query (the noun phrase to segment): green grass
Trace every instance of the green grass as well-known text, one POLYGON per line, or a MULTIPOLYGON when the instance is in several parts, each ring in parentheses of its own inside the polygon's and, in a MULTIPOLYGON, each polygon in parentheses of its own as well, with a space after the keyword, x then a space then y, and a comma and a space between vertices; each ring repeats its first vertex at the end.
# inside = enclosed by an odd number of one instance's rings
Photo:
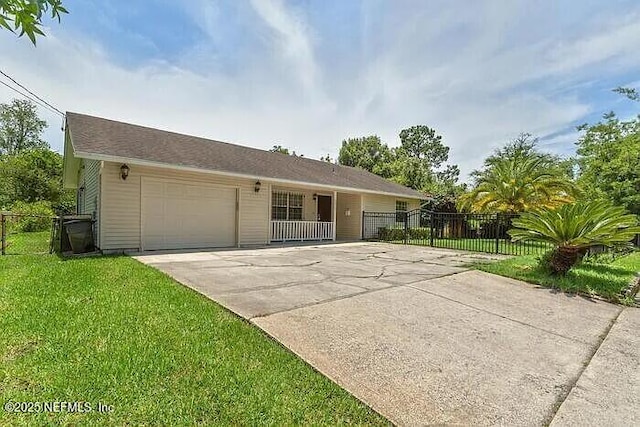
MULTIPOLYGON (((496 239, 434 239, 434 247, 483 252, 496 253, 496 239)), ((550 248, 543 244, 536 242, 520 242, 515 244, 503 239, 498 240, 497 253, 509 255, 530 255, 542 254, 550 248)))
POLYGON ((570 270, 566 276, 562 277, 550 275, 538 266, 537 256, 522 256, 487 264, 476 265, 477 269, 502 276, 509 277, 544 286, 559 289, 566 292, 584 294, 592 296, 598 296, 615 303, 631 304, 633 301, 629 298, 624 298, 622 294, 636 274, 640 271, 640 251, 631 254, 619 257, 611 262, 600 262, 594 261, 584 262, 570 270))
MULTIPOLYGON (((530 255, 542 254, 550 249, 547 245, 535 242, 522 242, 515 244, 503 239, 499 240, 498 248, 498 252, 496 252, 496 239, 476 239, 464 238, 456 239, 452 238, 450 239, 434 239, 433 247, 451 249, 490 253, 498 253, 508 255, 530 255)), ((428 239, 408 240, 408 244, 419 246, 430 246, 430 240, 428 239)), ((387 243, 404 243, 404 240, 395 240, 387 243)))
POLYGON ((11 255, 42 254, 49 253, 50 237, 51 231, 44 231, 42 232, 33 232, 11 233, 7 234, 7 239, 6 254, 11 255))
POLYGON ((62 260, 52 255, 0 257, 0 404, 10 401, 86 401, 95 406, 98 402, 114 406, 111 413, 10 414, 0 408, 0 424, 85 424, 210 425, 217 424, 252 425, 261 424, 282 425, 389 424, 383 418, 253 326, 200 295, 180 285, 167 276, 128 257, 105 257, 62 260))

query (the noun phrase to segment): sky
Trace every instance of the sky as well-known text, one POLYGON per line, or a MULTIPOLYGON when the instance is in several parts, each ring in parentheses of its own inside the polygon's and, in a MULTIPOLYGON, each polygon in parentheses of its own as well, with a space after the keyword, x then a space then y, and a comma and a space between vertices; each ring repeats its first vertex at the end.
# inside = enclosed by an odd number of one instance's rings
MULTIPOLYGON (((63 0, 69 12, 60 23, 46 20, 47 37, 38 39, 37 46, 6 31, 0 31, 0 68, 63 111, 72 111, 265 149, 279 144, 313 159, 328 154, 335 159, 344 138, 377 135, 390 146, 397 146, 399 130, 422 123, 436 129, 451 150, 449 161, 460 166, 463 181, 494 150, 524 131, 539 137, 542 150, 566 156, 574 154, 578 124, 596 122, 605 112, 616 111, 622 118, 637 114, 639 106, 610 91, 617 86, 640 87, 640 3, 636 0, 474 0, 348 0, 323 1, 317 0, 189 0, 63 0)), ((45 137, 55 151, 63 148, 62 119, 44 109, 39 111, 49 124, 45 137)), ((0 102, 8 102, 17 95, 1 87, 0 102)))

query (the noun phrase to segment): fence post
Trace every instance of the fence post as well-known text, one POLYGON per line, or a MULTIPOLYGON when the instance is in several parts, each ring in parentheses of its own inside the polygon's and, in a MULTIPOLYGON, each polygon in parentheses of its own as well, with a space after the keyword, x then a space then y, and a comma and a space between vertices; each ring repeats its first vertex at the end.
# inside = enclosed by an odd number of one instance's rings
POLYGON ((1 254, 2 256, 6 255, 6 216, 2 213, 1 215, 0 213, 1 233, 1 254))
POLYGON ((361 231, 361 240, 364 240, 365 238, 365 212, 363 209, 362 214, 361 231))
POLYGON ((404 214, 404 244, 407 245, 408 243, 408 212, 405 211, 404 214))
POLYGON ((500 214, 498 213, 496 214, 495 237, 495 253, 498 254, 499 252, 499 246, 500 226, 500 214))
POLYGON ((434 212, 430 212, 429 216, 430 220, 430 246, 433 247, 434 245, 434 217, 435 213, 434 212))

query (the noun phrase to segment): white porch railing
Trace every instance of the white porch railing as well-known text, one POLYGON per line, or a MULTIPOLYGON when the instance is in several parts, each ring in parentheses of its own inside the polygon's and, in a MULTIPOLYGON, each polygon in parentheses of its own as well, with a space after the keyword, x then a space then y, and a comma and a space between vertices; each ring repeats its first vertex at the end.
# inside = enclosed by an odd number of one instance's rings
POLYGON ((317 240, 333 240, 334 230, 334 222, 304 221, 271 221, 271 241, 294 241, 317 240))

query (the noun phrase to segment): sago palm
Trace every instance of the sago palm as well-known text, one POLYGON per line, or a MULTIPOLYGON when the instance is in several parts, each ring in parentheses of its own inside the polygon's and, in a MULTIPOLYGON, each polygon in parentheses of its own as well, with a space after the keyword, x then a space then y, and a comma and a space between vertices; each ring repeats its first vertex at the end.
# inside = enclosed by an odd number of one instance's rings
POLYGON ((573 183, 548 166, 543 158, 535 157, 520 159, 501 159, 497 161, 480 175, 476 186, 472 191, 460 197, 459 206, 462 210, 469 210, 473 212, 498 212, 517 213, 541 207, 556 207, 574 200, 574 196, 578 194, 578 189, 573 183))
POLYGON ((603 245, 609 247, 628 244, 640 230, 637 217, 626 212, 624 208, 611 206, 608 202, 591 201, 567 204, 555 209, 544 208, 536 211, 526 212, 512 222, 514 228, 508 231, 514 241, 522 240, 552 243, 555 247, 548 259, 548 266, 553 273, 564 274, 580 260, 589 247, 597 245, 603 245))

